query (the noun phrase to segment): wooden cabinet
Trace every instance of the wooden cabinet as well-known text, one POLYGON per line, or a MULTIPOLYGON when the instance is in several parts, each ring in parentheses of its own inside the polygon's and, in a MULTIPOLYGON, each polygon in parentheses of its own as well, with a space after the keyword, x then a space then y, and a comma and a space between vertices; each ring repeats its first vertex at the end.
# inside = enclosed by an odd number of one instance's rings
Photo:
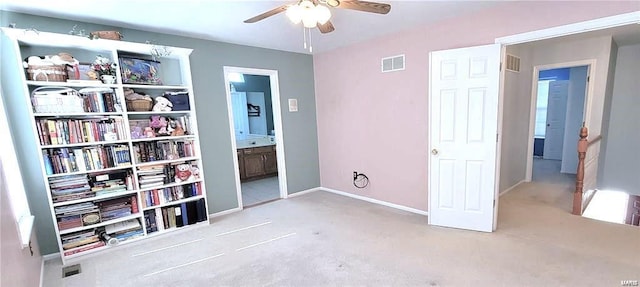
POLYGON ((243 180, 247 177, 246 176, 244 166, 244 162, 243 153, 242 149, 238 149, 237 151, 238 163, 239 165, 240 179, 243 180))
POLYGON ((240 173, 240 177, 241 181, 244 181, 261 178, 272 176, 277 174, 277 160, 275 148, 275 144, 271 146, 258 147, 250 148, 238 149, 237 156, 238 154, 238 158, 240 173))

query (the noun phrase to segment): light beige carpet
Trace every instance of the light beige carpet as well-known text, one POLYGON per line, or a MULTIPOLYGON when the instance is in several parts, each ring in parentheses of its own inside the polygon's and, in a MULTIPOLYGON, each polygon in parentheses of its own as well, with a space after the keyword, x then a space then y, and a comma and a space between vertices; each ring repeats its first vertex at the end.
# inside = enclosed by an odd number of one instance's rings
POLYGON ((80 261, 83 273, 62 279, 60 260, 47 261, 43 286, 620 286, 620 280, 640 280, 640 229, 629 226, 602 222, 570 215, 566 206, 564 190, 553 185, 523 184, 500 199, 498 232, 484 233, 429 226, 425 217, 321 191, 262 205, 212 220, 211 226, 132 244, 80 261))

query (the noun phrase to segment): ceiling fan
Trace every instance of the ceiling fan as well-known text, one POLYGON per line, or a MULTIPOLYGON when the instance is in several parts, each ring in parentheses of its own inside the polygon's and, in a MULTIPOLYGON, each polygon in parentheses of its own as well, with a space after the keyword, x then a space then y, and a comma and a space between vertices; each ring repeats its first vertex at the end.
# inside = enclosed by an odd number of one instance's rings
POLYGON ((336 29, 329 20, 331 13, 327 7, 347 9, 382 14, 388 14, 391 8, 389 4, 365 1, 347 0, 300 0, 293 4, 285 4, 251 18, 244 21, 244 23, 254 23, 269 17, 286 11, 287 15, 291 21, 297 24, 301 22, 307 28, 317 27, 321 33, 329 33, 336 29))

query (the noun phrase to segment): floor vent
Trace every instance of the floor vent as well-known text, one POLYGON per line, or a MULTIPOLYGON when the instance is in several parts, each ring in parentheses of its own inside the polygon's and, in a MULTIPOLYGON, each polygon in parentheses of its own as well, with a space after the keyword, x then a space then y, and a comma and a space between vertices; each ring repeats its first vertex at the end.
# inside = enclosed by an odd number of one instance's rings
POLYGON ((520 58, 513 55, 507 54, 506 57, 506 69, 507 71, 518 72, 520 71, 520 58))
POLYGON ((405 68, 405 55, 398 55, 396 56, 382 58, 381 64, 382 68, 382 72, 387 72, 404 70, 405 68))
POLYGON ((66 266, 68 267, 63 267, 62 272, 62 277, 65 278, 71 276, 76 275, 81 273, 81 266, 78 264, 74 264, 76 265, 66 266))

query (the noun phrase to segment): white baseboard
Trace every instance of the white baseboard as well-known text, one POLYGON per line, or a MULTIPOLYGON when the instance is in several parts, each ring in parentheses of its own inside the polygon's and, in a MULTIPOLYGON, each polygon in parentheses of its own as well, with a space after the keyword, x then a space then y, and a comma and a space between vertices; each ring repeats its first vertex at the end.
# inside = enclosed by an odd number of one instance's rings
POLYGON ((323 189, 319 187, 317 187, 309 189, 305 190, 304 190, 290 194, 289 193, 288 198, 300 196, 306 194, 313 192, 319 191, 323 189))
POLYGON ((526 182, 526 180, 522 180, 520 181, 514 185, 499 193, 499 196, 502 196, 511 191, 521 184, 526 182))
POLYGON ((225 215, 241 211, 244 210, 240 207, 239 207, 231 209, 227 210, 226 210, 219 212, 207 215, 209 219, 225 215))
POLYGON ((53 260, 56 259, 61 258, 60 253, 58 252, 54 253, 48 254, 42 256, 43 263, 45 261, 53 260))
POLYGON ((419 210, 417 209, 408 207, 379 200, 370 198, 341 191, 324 187, 320 187, 319 190, 321 190, 340 195, 369 202, 405 211, 421 215, 428 216, 428 211, 419 210))

